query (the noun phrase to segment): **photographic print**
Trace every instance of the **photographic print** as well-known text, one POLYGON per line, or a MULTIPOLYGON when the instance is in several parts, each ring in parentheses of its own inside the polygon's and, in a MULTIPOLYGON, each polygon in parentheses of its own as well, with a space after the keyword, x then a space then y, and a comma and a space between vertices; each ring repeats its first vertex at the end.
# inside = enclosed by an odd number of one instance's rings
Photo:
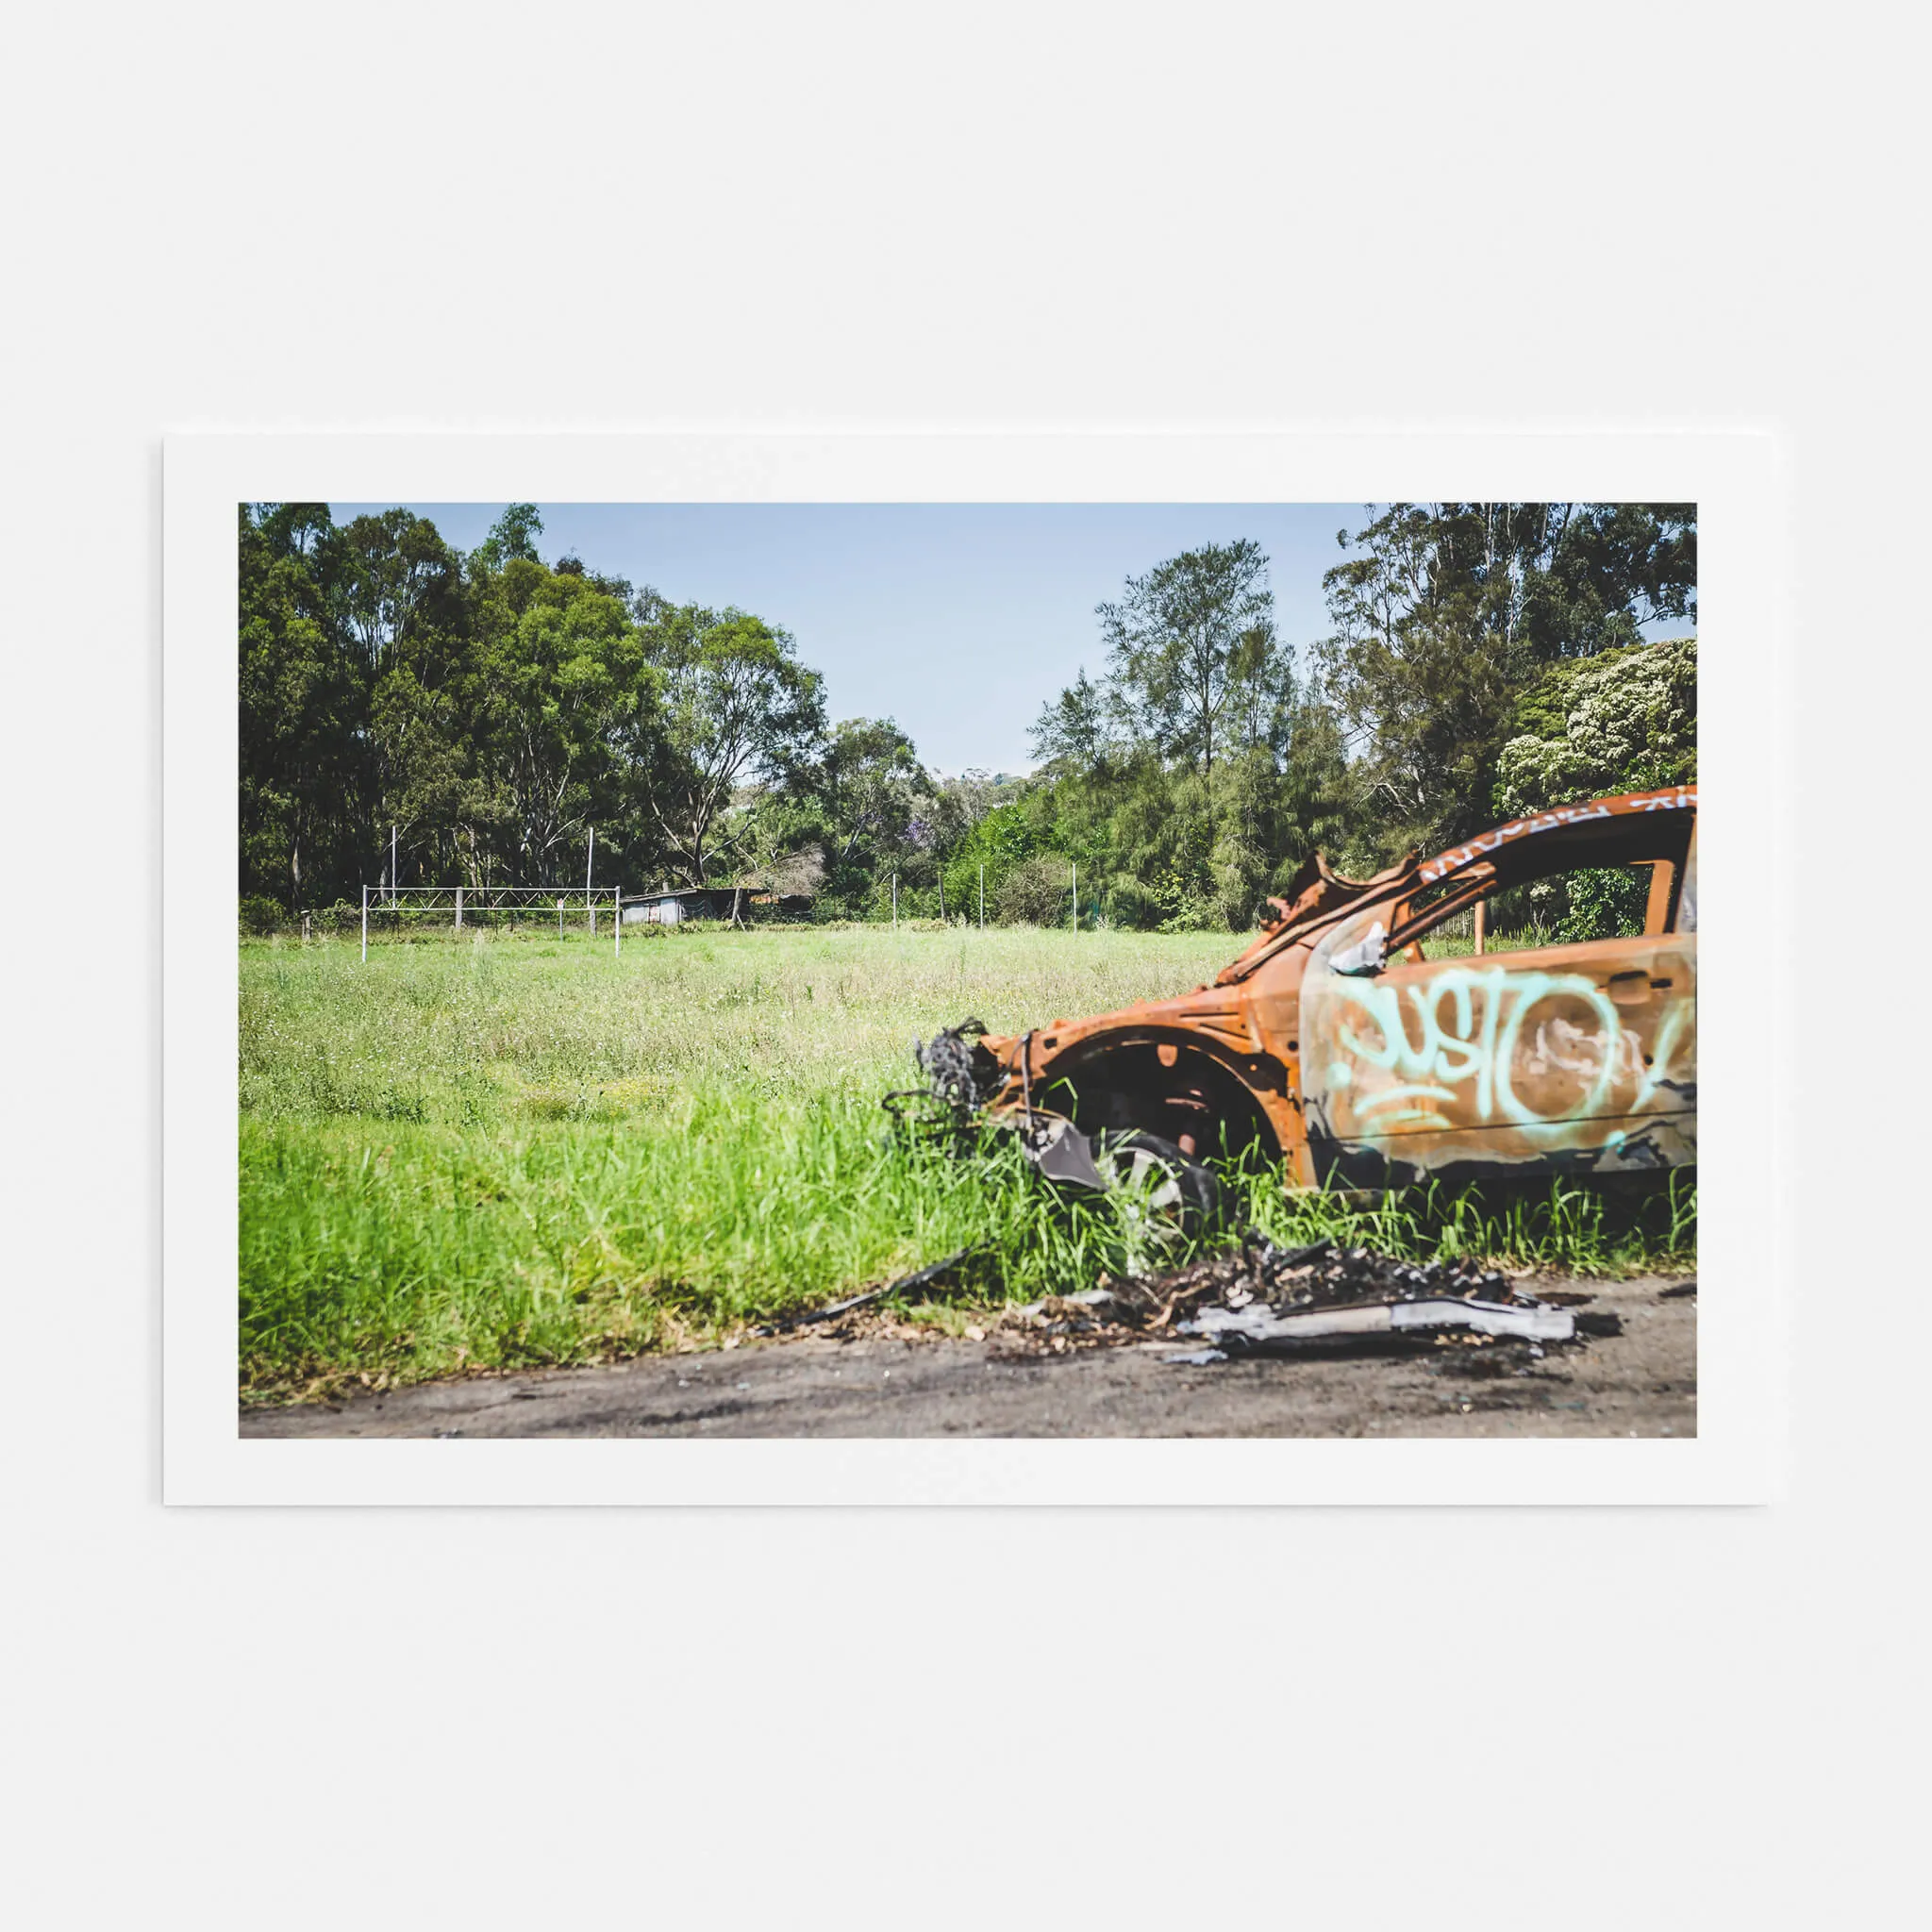
POLYGON ((636 502, 544 500, 234 502, 239 1121, 235 1426, 254 1439, 1687 1439, 1697 1435, 1698 504, 1642 501, 636 502))

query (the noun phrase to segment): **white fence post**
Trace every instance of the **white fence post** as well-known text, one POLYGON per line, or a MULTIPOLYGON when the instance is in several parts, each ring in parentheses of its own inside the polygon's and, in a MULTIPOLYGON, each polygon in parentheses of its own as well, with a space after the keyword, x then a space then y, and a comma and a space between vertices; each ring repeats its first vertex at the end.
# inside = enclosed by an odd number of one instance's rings
POLYGON ((613 938, 613 958, 621 958, 621 891, 614 888, 612 919, 613 938))
POLYGON ((895 932, 898 921, 897 905, 897 881, 896 873, 892 873, 891 880, 892 926, 895 932))
POLYGON ((984 925, 984 877, 985 868, 983 862, 979 865, 978 897, 978 928, 983 931, 984 925))
POLYGON ((361 889, 361 961, 366 964, 368 937, 368 888, 365 883, 361 889))
POLYGON ((1073 900, 1073 928, 1076 933, 1078 929, 1077 891, 1077 863, 1074 861, 1072 892, 1073 900))
POLYGON ((463 888, 459 883, 455 890, 455 926, 459 932, 462 926, 463 898, 463 888))

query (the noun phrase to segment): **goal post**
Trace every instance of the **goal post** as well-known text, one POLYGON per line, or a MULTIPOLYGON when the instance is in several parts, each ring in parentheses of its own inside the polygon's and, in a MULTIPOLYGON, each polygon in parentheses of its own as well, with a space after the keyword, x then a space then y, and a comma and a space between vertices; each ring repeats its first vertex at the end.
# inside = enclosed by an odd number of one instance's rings
POLYGON ((371 908, 390 916, 391 934, 401 934, 407 923, 415 931, 446 924, 452 933, 507 921, 512 926, 528 915, 559 917, 566 906, 583 906, 588 932, 595 937, 599 909, 608 908, 613 929, 613 945, 621 958, 622 888, 593 884, 515 887, 441 886, 392 886, 386 883, 361 887, 361 958, 368 959, 371 908))

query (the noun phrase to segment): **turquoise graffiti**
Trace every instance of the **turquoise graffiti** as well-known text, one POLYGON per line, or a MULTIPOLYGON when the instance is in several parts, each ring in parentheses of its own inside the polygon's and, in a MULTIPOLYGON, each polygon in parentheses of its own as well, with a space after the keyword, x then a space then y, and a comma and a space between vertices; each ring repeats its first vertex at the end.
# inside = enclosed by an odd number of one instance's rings
POLYGON ((1598 982, 1584 974, 1496 968, 1442 970, 1404 983, 1331 977, 1322 991, 1343 1005, 1331 1025, 1336 1050, 1325 1074, 1329 1109, 1352 1117, 1356 1133, 1497 1125, 1535 1131, 1574 1125, 1576 1120, 1682 1108, 1690 1068, 1675 1064, 1690 1046, 1690 1002, 1676 1000, 1650 1014, 1651 1024, 1632 1022, 1598 982))

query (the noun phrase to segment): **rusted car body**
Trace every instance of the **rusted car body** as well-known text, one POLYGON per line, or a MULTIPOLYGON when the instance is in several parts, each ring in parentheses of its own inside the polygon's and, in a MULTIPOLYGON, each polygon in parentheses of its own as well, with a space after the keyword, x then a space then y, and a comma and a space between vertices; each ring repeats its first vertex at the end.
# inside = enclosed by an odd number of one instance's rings
POLYGON ((1613 1173, 1695 1163, 1696 790, 1676 788, 1590 802, 1511 822, 1424 861, 1412 858, 1363 882, 1338 877, 1319 857, 1303 869, 1258 939, 1211 983, 1183 996, 977 1041, 980 1087, 996 1117, 1096 1145, 1123 1130, 1157 1136, 1198 1162, 1258 1148, 1282 1163, 1289 1187, 1379 1187, 1562 1172, 1613 1173), (1494 894, 1582 870, 1640 867, 1649 877, 1641 934, 1581 942, 1486 949, 1482 913, 1494 894), (1449 952, 1441 929, 1473 908, 1474 950, 1449 952))

